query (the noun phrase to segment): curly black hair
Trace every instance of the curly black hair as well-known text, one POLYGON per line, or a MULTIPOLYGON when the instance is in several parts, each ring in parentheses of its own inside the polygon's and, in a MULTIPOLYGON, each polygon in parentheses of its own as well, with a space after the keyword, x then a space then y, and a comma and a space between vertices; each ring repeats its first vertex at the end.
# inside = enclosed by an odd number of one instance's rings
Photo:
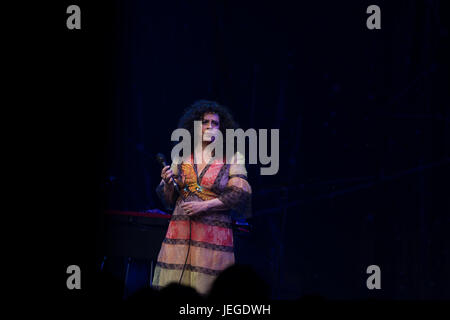
POLYGON ((208 113, 218 114, 219 118, 219 128, 224 138, 224 153, 226 149, 226 143, 225 139, 226 133, 226 129, 237 129, 238 125, 233 116, 229 108, 214 101, 204 100, 196 100, 192 105, 185 109, 184 113, 181 117, 179 121, 178 128, 182 128, 186 129, 190 132, 192 139, 191 145, 193 148, 194 144, 193 138, 194 136, 194 121, 198 120, 199 121, 203 120, 203 116, 208 113))
POLYGON ((179 121, 178 127, 181 128, 188 129, 193 137, 194 121, 199 120, 199 121, 203 120, 204 114, 209 113, 213 113, 218 115, 220 120, 220 126, 219 128, 223 135, 225 135, 225 129, 235 129, 239 126, 234 119, 232 114, 230 110, 225 106, 218 103, 214 101, 204 100, 198 100, 193 103, 190 107, 186 108, 183 115, 179 121))

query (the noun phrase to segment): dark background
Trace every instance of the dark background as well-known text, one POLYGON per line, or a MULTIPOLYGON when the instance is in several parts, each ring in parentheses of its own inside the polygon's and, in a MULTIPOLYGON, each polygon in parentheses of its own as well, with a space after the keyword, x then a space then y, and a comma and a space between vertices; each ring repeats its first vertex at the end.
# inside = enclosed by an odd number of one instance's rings
POLYGON ((45 163, 46 204, 41 235, 46 239, 44 252, 52 258, 48 263, 49 277, 55 278, 55 290, 70 299, 88 295, 103 253, 101 244, 104 234, 103 209, 139 211, 163 208, 154 191, 160 179, 160 168, 153 158, 158 151, 170 155, 170 137, 183 110, 197 99, 212 99, 230 107, 242 128, 280 128, 280 169, 276 176, 260 176, 258 164, 247 166, 253 193, 253 235, 237 243, 238 262, 251 263, 271 285, 274 298, 290 299, 314 293, 332 299, 441 299, 450 297, 448 232, 449 220, 449 91, 448 10, 442 1, 431 1, 304 1, 282 2, 216 1, 112 1, 94 4, 84 1, 62 2, 52 7, 50 20, 55 36, 50 38, 51 48, 42 61, 42 67, 49 82, 48 101, 41 114, 46 120, 41 129, 47 133, 48 159, 45 163), (66 267, 77 263, 83 271, 83 290, 76 292, 65 290, 66 267), (66 7, 77 3, 81 9, 82 30, 66 30, 66 7), (366 267, 373 264, 380 266, 382 290, 371 291, 366 288, 366 267), (366 9, 371 3, 381 7, 381 30, 368 30, 366 9))

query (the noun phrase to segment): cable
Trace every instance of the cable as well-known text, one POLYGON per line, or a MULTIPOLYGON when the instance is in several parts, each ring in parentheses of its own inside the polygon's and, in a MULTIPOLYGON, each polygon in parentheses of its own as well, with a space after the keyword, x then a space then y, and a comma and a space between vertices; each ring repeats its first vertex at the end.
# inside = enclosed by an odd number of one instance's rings
MULTIPOLYGON (((181 284, 181 281, 187 264, 187 260, 189 255, 191 243, 191 218, 192 217, 188 216, 189 222, 189 237, 188 248, 185 260, 180 278, 178 284, 181 284)), ((179 188, 178 184, 176 182, 172 176, 172 180, 174 184, 175 189, 179 194, 181 197, 181 201, 184 203, 186 198, 182 192, 179 188)), ((188 188, 188 194, 189 196, 191 192, 188 188)))
MULTIPOLYGON (((191 218, 192 217, 188 216, 189 222, 189 236, 188 249, 187 251, 185 260, 180 278, 178 284, 181 284, 181 281, 184 274, 185 269, 187 264, 187 260, 189 255, 191 243, 191 218)), ((177 189, 181 197, 181 201, 184 202, 186 198, 181 191, 182 190, 177 189)), ((188 188, 188 196, 191 192, 188 188)))
MULTIPOLYGON (((187 260, 189 255, 191 243, 191 218, 192 217, 188 216, 189 222, 189 237, 188 248, 185 261, 180 278, 178 284, 180 284, 187 264, 187 260)), ((174 183, 173 184, 174 188, 178 193, 181 197, 181 201, 184 202, 186 198, 183 193, 180 189, 177 182, 175 180, 173 175, 170 180, 174 183)), ((156 155, 156 159, 160 164, 163 168, 167 165, 164 154, 159 153, 156 155)), ((188 196, 189 196, 191 192, 188 188, 186 191, 188 191, 188 196)), ((197 182, 198 180, 198 175, 197 177, 197 182)))
POLYGON ((188 215, 189 221, 189 237, 188 248, 187 252, 186 257, 182 271, 179 281, 179 284, 181 284, 181 281, 187 264, 187 260, 189 255, 191 243, 191 219, 188 215))

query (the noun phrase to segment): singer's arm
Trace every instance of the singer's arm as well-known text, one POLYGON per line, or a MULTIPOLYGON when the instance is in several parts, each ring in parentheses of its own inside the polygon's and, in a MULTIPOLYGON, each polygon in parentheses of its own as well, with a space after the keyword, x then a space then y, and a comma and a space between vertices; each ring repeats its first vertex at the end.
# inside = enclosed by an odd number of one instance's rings
POLYGON ((173 182, 174 181, 171 181, 168 183, 163 180, 162 179, 163 187, 164 194, 167 200, 169 200, 173 198, 175 192, 175 188, 173 182))
MULTIPOLYGON (((161 182, 163 183, 164 187, 163 186, 164 194, 171 196, 175 191, 174 185, 172 180, 169 181, 169 183, 166 183, 163 179, 161 182)), ((169 198, 171 198, 170 196, 169 198)))
POLYGON ((156 189, 156 192, 158 196, 168 210, 173 210, 177 195, 174 186, 173 182, 171 178, 174 174, 173 169, 175 166, 170 167, 166 165, 162 170, 161 175, 162 179, 160 183, 156 189))
POLYGON ((244 160, 240 154, 236 154, 237 160, 236 162, 232 161, 229 172, 229 179, 225 189, 218 197, 218 198, 205 201, 198 201, 188 202, 181 205, 188 215, 193 215, 204 212, 213 211, 232 210, 235 219, 249 218, 251 213, 251 194, 252 192, 251 187, 247 180, 247 172, 244 164, 244 160))
POLYGON ((182 204, 181 205, 182 209, 186 211, 187 215, 191 216, 194 215, 204 212, 210 211, 221 211, 230 209, 219 199, 217 198, 213 199, 204 201, 198 201, 186 202, 182 204))

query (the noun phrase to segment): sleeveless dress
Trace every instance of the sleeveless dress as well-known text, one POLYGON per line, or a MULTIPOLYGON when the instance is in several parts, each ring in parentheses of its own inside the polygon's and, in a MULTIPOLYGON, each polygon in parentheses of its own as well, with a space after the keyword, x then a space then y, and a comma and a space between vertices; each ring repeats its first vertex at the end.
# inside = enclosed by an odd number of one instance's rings
POLYGON ((192 158, 177 165, 173 163, 171 168, 176 176, 184 176, 184 181, 180 187, 185 198, 184 202, 193 201, 203 201, 218 198, 222 201, 227 209, 223 210, 212 210, 190 217, 184 211, 181 206, 183 198, 175 192, 169 195, 164 193, 164 181, 162 180, 156 191, 166 208, 173 211, 166 235, 159 253, 153 279, 153 288, 160 288, 172 282, 178 283, 182 274, 181 284, 193 287, 201 294, 207 294, 213 282, 220 272, 235 263, 233 243, 232 218, 249 218, 251 210, 251 188, 247 180, 247 173, 243 162, 243 158, 238 152, 229 164, 225 164, 218 160, 210 161, 201 172, 197 173, 197 166, 193 163, 192 158), (188 251, 189 241, 191 246, 188 251))

